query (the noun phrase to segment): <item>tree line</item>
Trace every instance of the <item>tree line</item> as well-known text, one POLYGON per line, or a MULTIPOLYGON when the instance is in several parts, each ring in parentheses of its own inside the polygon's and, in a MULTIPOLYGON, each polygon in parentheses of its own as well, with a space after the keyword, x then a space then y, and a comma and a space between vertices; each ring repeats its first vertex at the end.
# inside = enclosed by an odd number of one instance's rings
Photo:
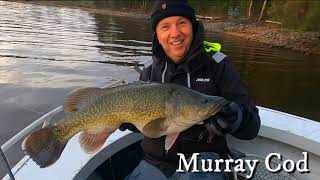
MULTIPOLYGON (((246 18, 252 22, 272 22, 280 25, 284 28, 306 31, 320 31, 320 23, 317 22, 320 18, 320 0, 189 0, 190 4, 194 7, 197 13, 201 15, 212 16, 216 16, 238 18, 246 18)), ((120 8, 132 9, 142 11, 147 13, 151 13, 154 0, 120 0, 122 1, 114 0, 98 0, 89 2, 95 3, 98 8, 104 7, 122 9, 120 8)), ((73 0, 79 2, 82 0, 73 0)))

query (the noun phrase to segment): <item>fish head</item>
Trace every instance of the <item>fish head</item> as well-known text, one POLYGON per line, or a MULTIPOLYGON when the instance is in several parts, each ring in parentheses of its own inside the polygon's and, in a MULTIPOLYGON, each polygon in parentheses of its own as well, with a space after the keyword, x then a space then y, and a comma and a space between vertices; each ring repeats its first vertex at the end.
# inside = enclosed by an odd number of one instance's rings
POLYGON ((216 96, 211 96, 200 93, 188 88, 182 87, 178 87, 172 91, 166 105, 167 106, 166 110, 168 114, 169 112, 172 120, 173 119, 171 123, 175 123, 178 126, 185 126, 189 127, 200 122, 201 122, 211 116, 220 111, 220 109, 228 102, 224 98, 216 96))

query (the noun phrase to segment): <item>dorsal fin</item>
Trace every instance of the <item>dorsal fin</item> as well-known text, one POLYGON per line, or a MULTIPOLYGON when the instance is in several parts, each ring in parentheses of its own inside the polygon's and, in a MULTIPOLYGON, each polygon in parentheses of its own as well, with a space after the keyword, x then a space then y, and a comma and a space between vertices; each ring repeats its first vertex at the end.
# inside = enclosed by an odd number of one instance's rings
POLYGON ((88 87, 84 88, 80 88, 73 91, 65 98, 65 102, 64 103, 63 108, 65 112, 74 112, 80 110, 84 108, 86 103, 91 99, 98 96, 102 95, 105 90, 100 88, 94 87, 88 87))

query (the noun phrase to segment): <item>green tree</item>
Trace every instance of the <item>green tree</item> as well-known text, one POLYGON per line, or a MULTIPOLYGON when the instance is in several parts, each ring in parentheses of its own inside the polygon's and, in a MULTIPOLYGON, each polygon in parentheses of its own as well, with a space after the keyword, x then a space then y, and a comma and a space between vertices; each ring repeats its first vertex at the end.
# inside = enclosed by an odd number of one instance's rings
POLYGON ((297 1, 293 0, 287 0, 277 1, 273 0, 269 9, 268 12, 269 15, 272 20, 279 21, 283 24, 283 27, 291 29, 294 29, 304 31, 319 31, 320 29, 320 23, 318 23, 320 16, 320 1, 302 0, 297 1))

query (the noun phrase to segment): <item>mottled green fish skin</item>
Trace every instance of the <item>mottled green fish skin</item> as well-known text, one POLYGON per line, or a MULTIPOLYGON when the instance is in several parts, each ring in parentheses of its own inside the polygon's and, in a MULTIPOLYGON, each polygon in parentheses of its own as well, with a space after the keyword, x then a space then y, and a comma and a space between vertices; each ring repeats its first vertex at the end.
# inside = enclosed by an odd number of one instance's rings
POLYGON ((49 166, 56 162, 60 157, 68 141, 77 133, 83 131, 79 136, 79 143, 81 148, 87 153, 93 153, 101 149, 107 138, 123 123, 131 123, 137 127, 144 135, 151 138, 155 138, 167 135, 165 142, 165 150, 169 150, 181 132, 213 115, 219 111, 227 102, 224 98, 202 94, 185 87, 173 84, 139 83, 138 83, 103 89, 92 87, 82 88, 74 91, 67 96, 64 105, 64 110, 67 114, 63 121, 58 122, 54 125, 37 130, 26 137, 22 143, 22 148, 25 152, 32 159, 42 168, 49 166))
MULTIPOLYGON (((149 84, 126 85, 106 90, 101 96, 93 97, 87 101, 83 109, 70 114, 62 121, 56 124, 55 133, 61 141, 69 139, 77 133, 84 130, 95 131, 104 131, 113 132, 123 123, 133 123, 141 132, 145 125, 154 120, 163 118, 167 119, 166 125, 170 125, 171 121, 175 121, 171 126, 178 130, 170 130, 173 131, 180 131, 181 129, 185 129, 195 124, 191 117, 196 116, 193 119, 202 119, 209 117, 209 113, 200 118, 197 109, 202 108, 201 98, 206 98, 215 100, 219 97, 212 97, 201 94, 184 87, 172 84, 167 84, 147 83, 149 84), (191 118, 189 123, 187 117, 191 118)), ((222 99, 216 102, 222 102, 222 99)), ((164 134, 163 133, 158 135, 160 136, 164 134)))

